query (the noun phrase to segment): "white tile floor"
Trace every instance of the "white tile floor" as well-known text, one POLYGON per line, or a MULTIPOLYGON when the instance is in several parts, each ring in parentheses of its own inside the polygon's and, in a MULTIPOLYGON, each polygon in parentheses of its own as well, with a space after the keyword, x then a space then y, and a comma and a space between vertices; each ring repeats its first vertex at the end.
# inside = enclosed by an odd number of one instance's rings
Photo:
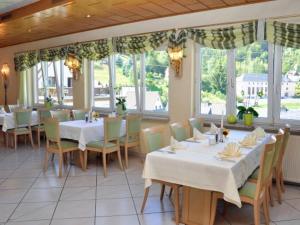
MULTIPOLYGON (((173 225, 173 208, 167 196, 164 198, 163 202, 159 202, 160 186, 156 185, 152 186, 150 192, 144 215, 139 214, 144 192, 143 180, 141 176, 143 165, 138 157, 130 156, 129 168, 124 172, 120 170, 116 162, 112 162, 108 168, 108 177, 104 178, 100 160, 89 163, 89 169, 85 172, 74 166, 66 166, 63 178, 57 178, 57 163, 56 158, 54 166, 50 163, 46 173, 42 173, 42 166, 44 153, 43 149, 35 150, 21 145, 17 151, 0 146, 0 225, 108 225, 173 225)), ((300 187, 292 186, 287 186, 287 190, 284 196, 284 201, 281 206, 277 203, 270 210, 272 225, 300 225, 300 187)), ((252 207, 244 206, 241 210, 234 206, 228 206, 225 216, 218 215, 215 225, 248 225, 253 224, 252 207)))

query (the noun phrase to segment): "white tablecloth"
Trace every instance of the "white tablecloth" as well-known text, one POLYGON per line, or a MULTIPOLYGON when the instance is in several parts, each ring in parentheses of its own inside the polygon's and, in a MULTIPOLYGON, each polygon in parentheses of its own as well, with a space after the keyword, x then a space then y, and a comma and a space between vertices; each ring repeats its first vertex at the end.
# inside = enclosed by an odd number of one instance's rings
MULTIPOLYGON (((224 195, 224 199, 241 207, 241 201, 239 195, 238 190, 257 167, 259 165, 260 155, 265 143, 266 143, 271 139, 269 134, 265 138, 258 142, 256 146, 251 149, 241 148, 242 153, 242 157, 233 161, 227 161, 221 160, 216 157, 217 153, 223 150, 226 144, 227 143, 220 143, 216 145, 209 145, 207 139, 199 143, 183 142, 186 148, 183 150, 177 150, 175 155, 161 151, 170 149, 170 147, 163 148, 159 151, 152 152, 147 155, 144 166, 143 177, 145 180, 145 187, 148 187, 152 184, 151 179, 155 179, 169 182, 187 186, 200 189, 222 192, 224 195)), ((230 131, 229 138, 226 142, 237 142, 243 138, 249 132, 239 131, 230 131)))
MULTIPOLYGON (((60 134, 61 138, 64 138, 78 141, 79 143, 79 149, 84 150, 85 150, 86 146, 86 144, 92 141, 99 141, 104 140, 104 132, 103 119, 101 118, 97 120, 99 121, 94 121, 91 123, 87 123, 83 120, 70 121, 64 122, 60 122, 60 134)), ((121 131, 120 135, 122 136, 125 135, 126 131, 125 120, 122 121, 121 131)))
MULTIPOLYGON (((2 129, 5 133, 8 129, 12 129, 15 128, 14 116, 13 113, 6 113, 4 114, 0 114, 0 125, 2 125, 2 129)), ((38 112, 36 111, 32 111, 32 119, 31 124, 32 126, 40 124, 39 123, 39 119, 38 112)))

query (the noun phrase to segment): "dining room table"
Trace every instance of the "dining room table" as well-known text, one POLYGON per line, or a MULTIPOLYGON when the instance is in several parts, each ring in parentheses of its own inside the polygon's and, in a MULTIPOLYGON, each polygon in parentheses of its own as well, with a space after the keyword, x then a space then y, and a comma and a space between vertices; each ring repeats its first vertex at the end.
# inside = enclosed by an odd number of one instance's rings
MULTIPOLYGON (((82 150, 83 152, 86 148, 86 146, 89 142, 94 141, 103 141, 104 139, 104 122, 103 118, 98 118, 98 119, 90 121, 80 120, 76 120, 61 122, 59 123, 60 129, 60 137, 66 139, 70 139, 76 141, 78 141, 78 148, 82 150)), ((124 136, 126 133, 126 121, 122 120, 120 132, 120 136, 124 136)))
MULTIPOLYGON (((2 131, 5 132, 10 129, 16 128, 15 127, 15 123, 14 114, 12 113, 0 113, 0 126, 2 126, 2 131)), ((37 111, 32 111, 31 118, 31 124, 32 126, 40 124, 39 123, 39 116, 37 111)), ((22 125, 19 126, 22 127, 22 125)), ((24 126, 26 126, 25 124, 24 126)))
POLYGON ((225 158, 219 157, 219 153, 223 151, 228 143, 238 143, 251 132, 245 131, 231 130, 227 138, 221 143, 212 144, 211 140, 215 137, 206 133, 207 137, 205 140, 196 141, 191 139, 181 142, 181 148, 175 150, 168 146, 153 152, 147 154, 142 175, 145 180, 145 188, 150 187, 153 180, 158 180, 178 184, 183 186, 183 194, 181 222, 190 225, 205 225, 209 224, 211 209, 211 199, 213 191, 220 192, 224 194, 224 200, 240 207, 242 206, 238 190, 246 182, 248 178, 259 165, 261 152, 263 151, 265 145, 271 138, 271 134, 266 134, 265 137, 258 139, 255 145, 248 147, 240 147, 241 154, 239 157, 225 158))

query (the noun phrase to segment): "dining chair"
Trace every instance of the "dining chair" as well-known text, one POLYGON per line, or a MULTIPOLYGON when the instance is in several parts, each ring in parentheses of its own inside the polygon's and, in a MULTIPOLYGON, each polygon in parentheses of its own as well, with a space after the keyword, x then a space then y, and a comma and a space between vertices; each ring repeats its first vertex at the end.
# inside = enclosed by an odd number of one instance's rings
POLYGON ((66 109, 62 109, 64 110, 60 110, 50 111, 53 118, 57 118, 59 122, 63 122, 70 121, 70 110, 66 109))
MULTIPOLYGON (((274 205, 273 196, 273 186, 272 182, 274 176, 276 183, 276 185, 277 199, 280 204, 282 203, 282 193, 281 180, 280 173, 281 173, 279 168, 282 167, 282 163, 283 153, 283 143, 285 132, 281 129, 280 128, 278 134, 275 135, 276 139, 275 150, 274 156, 272 164, 272 175, 270 179, 269 188, 269 193, 270 203, 272 207, 274 205)), ((250 178, 255 180, 259 179, 258 178, 260 168, 257 168, 250 178)))
POLYGON ((204 118, 200 117, 201 118, 190 118, 188 121, 190 128, 190 134, 194 133, 193 132, 193 128, 196 128, 198 131, 203 132, 204 132, 204 118))
POLYGON ((178 141, 183 141, 189 138, 189 128, 187 124, 175 123, 174 123, 170 124, 171 137, 172 136, 178 141))
POLYGON ((128 148, 139 147, 140 145, 140 140, 139 135, 140 137, 141 123, 141 116, 139 115, 127 115, 126 118, 126 135, 120 138, 120 146, 124 148, 125 160, 125 167, 128 168, 128 148))
POLYGON ((80 161, 81 166, 83 170, 85 169, 84 165, 83 156, 84 158, 83 153, 78 147, 78 143, 76 142, 65 140, 61 140, 60 135, 59 123, 58 119, 54 118, 48 118, 44 120, 44 126, 46 137, 46 147, 44 163, 44 172, 47 170, 48 166, 48 161, 49 153, 52 154, 58 154, 59 158, 59 177, 62 177, 62 168, 64 160, 63 154, 66 153, 77 151, 79 151, 80 161))
POLYGON ((102 141, 95 141, 89 142, 86 146, 85 156, 84 159, 85 166, 86 168, 87 160, 87 151, 90 151, 102 153, 103 166, 104 174, 105 178, 107 175, 107 171, 106 158, 107 154, 114 153, 112 152, 117 152, 117 155, 119 163, 120 169, 123 170, 123 168, 121 158, 119 139, 120 139, 120 132, 122 120, 120 117, 110 118, 105 116, 104 121, 104 140, 102 141))
MULTIPOLYGON (((141 133, 142 141, 144 147, 146 152, 149 153, 160 149, 164 147, 164 136, 166 131, 164 126, 158 126, 154 127, 143 129, 141 133)), ((180 185, 159 180, 152 179, 152 182, 161 184, 161 188, 160 199, 162 202, 164 196, 165 186, 167 186, 171 188, 171 190, 174 190, 174 195, 175 203, 174 201, 175 213, 175 221, 177 225, 179 224, 179 189, 180 185)), ((141 209, 141 213, 143 213, 145 207, 149 192, 150 187, 146 187, 144 194, 144 197, 141 209)))
POLYGON ((12 113, 16 110, 21 109, 19 105, 15 104, 17 105, 8 105, 7 110, 8 110, 7 113, 12 113))
POLYGON ((85 115, 88 111, 89 110, 79 109, 75 109, 77 110, 72 110, 72 115, 74 120, 85 120, 85 115))
MULTIPOLYGON (((15 127, 16 128, 10 129, 7 132, 8 137, 11 136, 13 136, 14 140, 14 148, 17 149, 17 137, 21 135, 24 135, 25 137, 25 143, 27 134, 29 136, 32 147, 34 147, 32 136, 31 122, 32 116, 32 111, 30 110, 20 110, 20 109, 13 112, 15 127)), ((8 146, 8 141, 7 143, 7 148, 8 146)))
MULTIPOLYGON (((272 174, 272 164, 275 152, 275 146, 276 140, 275 136, 272 136, 270 142, 266 144, 260 158, 260 168, 258 177, 257 182, 252 182, 251 180, 247 180, 243 186, 239 189, 239 193, 241 201, 245 203, 253 205, 254 219, 254 225, 260 225, 260 211, 261 205, 263 205, 263 209, 265 220, 266 225, 269 225, 269 214, 268 189, 270 181, 272 174)), ((211 214, 210 221, 210 225, 213 225, 215 220, 218 199, 223 199, 224 197, 222 193, 218 192, 213 192, 212 197, 211 214)))
POLYGON ((44 126, 44 122, 47 118, 51 118, 51 114, 50 110, 41 108, 42 109, 38 109, 39 124, 37 125, 32 127, 32 131, 36 132, 37 134, 37 140, 38 146, 40 149, 40 134, 45 132, 44 126))

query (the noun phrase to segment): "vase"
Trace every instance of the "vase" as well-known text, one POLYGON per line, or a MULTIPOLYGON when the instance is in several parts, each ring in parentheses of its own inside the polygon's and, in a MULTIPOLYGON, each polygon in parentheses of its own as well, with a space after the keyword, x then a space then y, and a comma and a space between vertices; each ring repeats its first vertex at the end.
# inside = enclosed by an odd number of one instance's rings
POLYGON ((52 103, 50 102, 45 102, 44 106, 45 104, 45 108, 50 109, 52 108, 52 103))
POLYGON ((253 114, 251 113, 245 113, 244 116, 244 125, 247 126, 252 126, 253 124, 253 114))
POLYGON ((123 116, 126 112, 127 111, 123 110, 123 108, 121 104, 118 104, 117 107, 116 112, 117 110, 117 113, 119 116, 123 116))

